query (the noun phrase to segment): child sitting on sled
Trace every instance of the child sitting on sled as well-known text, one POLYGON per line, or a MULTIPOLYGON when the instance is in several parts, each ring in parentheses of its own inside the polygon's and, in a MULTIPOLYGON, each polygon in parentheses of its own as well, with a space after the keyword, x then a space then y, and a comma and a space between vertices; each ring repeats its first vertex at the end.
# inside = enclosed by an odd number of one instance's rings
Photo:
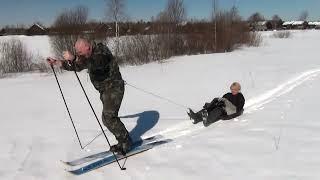
POLYGON ((203 122, 204 126, 208 127, 207 126, 220 120, 229 120, 237 117, 241 115, 242 115, 245 102, 245 99, 243 95, 240 91, 241 91, 241 86, 238 82, 234 82, 230 87, 231 92, 226 94, 221 98, 216 98, 210 103, 205 103, 202 110, 196 113, 191 109, 190 108, 188 114, 193 121, 194 119, 194 124, 196 124, 200 122, 203 122))

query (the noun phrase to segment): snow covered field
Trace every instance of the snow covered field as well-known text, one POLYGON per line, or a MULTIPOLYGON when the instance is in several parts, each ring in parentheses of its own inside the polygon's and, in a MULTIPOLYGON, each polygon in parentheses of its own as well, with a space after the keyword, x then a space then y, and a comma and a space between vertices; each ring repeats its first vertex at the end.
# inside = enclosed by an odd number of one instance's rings
MULTIPOLYGON (((320 72, 319 49, 320 31, 295 31, 291 39, 273 39, 270 32, 263 33, 264 39, 263 46, 256 48, 245 48, 226 54, 187 56, 172 58, 161 64, 155 63, 134 67, 126 67, 120 68, 125 80, 129 83, 195 109, 200 109, 205 101, 209 101, 214 97, 224 95, 232 81, 239 81, 243 87, 243 93, 247 99, 245 113, 242 117, 231 121, 218 122, 205 129, 201 124, 193 125, 186 115, 185 109, 145 94, 127 85, 120 116, 135 115, 135 118, 122 118, 134 138, 146 137, 156 134, 161 134, 166 138, 173 138, 173 142, 128 159, 126 163, 127 171, 120 171, 115 163, 78 177, 66 173, 60 160, 71 160, 78 157, 108 149, 102 136, 89 146, 87 151, 81 151, 78 145, 54 79, 52 75, 29 73, 14 78, 0 79, 0 112, 1 116, 0 137, 0 179, 8 180, 79 179, 143 179, 147 180, 180 179, 206 179, 233 180, 237 179, 294 180, 316 180, 320 178, 320 158, 318 154, 320 147, 319 97, 317 91, 320 91, 320 72)), ((99 129, 79 87, 73 73, 65 73, 59 77, 81 137, 86 143, 99 133, 99 129)), ((91 84, 87 74, 84 70, 80 75, 98 113, 101 114, 101 104, 98 94, 91 84)), ((50 55, 47 40, 38 37, 34 40, 27 39, 28 44, 38 48, 43 56, 50 55)), ((114 138, 108 134, 114 143, 114 138)))
POLYGON ((47 36, 31 36, 17 35, 15 36, 1 36, 0 38, 0 42, 6 41, 12 39, 16 39, 21 40, 29 51, 33 53, 33 55, 43 57, 50 55, 54 54, 53 53, 50 47, 50 38, 47 36))

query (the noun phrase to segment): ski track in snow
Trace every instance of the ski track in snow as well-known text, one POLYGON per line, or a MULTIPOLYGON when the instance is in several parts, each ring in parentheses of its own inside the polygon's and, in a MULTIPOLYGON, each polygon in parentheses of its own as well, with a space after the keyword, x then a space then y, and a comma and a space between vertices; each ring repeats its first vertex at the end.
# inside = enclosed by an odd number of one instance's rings
MULTIPOLYGON (((320 68, 314 69, 304 72, 297 76, 279 85, 275 88, 268 91, 256 97, 250 99, 246 101, 245 107, 245 111, 243 115, 247 115, 259 110, 262 110, 264 105, 269 103, 286 94, 292 91, 297 87, 310 80, 316 77, 320 74, 320 68)), ((163 136, 166 138, 174 139, 185 136, 198 131, 205 128, 201 122, 197 125, 192 124, 190 120, 185 122, 181 123, 165 130, 156 133, 163 136)), ((233 120, 237 122, 240 121, 247 121, 241 118, 237 118, 233 120)))

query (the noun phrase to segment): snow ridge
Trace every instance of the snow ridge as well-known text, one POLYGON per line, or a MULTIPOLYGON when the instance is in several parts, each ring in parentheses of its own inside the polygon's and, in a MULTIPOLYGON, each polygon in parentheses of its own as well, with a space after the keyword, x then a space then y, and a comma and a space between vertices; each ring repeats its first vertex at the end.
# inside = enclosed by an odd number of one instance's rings
MULTIPOLYGON (((307 81, 312 80, 312 79, 320 74, 320 67, 319 69, 315 69, 304 72, 297 76, 281 84, 275 88, 264 93, 259 96, 256 97, 248 100, 245 106, 245 111, 244 115, 249 114, 255 112, 253 111, 261 110, 265 104, 269 103, 280 97, 290 92, 307 81)), ((158 133, 166 138, 170 138, 173 139, 188 135, 189 134, 199 131, 205 127, 200 123, 197 125, 192 124, 191 121, 186 121, 177 125, 162 131, 158 133)))
POLYGON ((245 114, 249 114, 253 112, 254 111, 258 110, 264 105, 272 101, 281 96, 290 92, 296 88, 297 87, 301 85, 305 82, 312 79, 320 74, 320 69, 314 69, 305 72, 294 78, 293 78, 271 90, 268 91, 257 97, 251 99, 246 102, 245 109, 245 114))

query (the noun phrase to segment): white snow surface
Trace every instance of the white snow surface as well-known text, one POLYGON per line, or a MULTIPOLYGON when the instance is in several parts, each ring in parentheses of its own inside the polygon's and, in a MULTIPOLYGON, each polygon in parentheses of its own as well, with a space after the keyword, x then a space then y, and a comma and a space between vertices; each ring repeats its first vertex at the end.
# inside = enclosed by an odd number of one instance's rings
MULTIPOLYGON (((65 167, 59 160, 71 160, 86 155, 108 149, 105 139, 101 136, 85 150, 80 150, 53 75, 30 73, 0 80, 0 112, 1 116, 0 137, 0 180, 19 180, 102 179, 141 179, 149 180, 180 179, 259 180, 263 179, 268 180, 316 180, 320 179, 320 159, 319 155, 320 145, 319 96, 317 92, 320 91, 320 62, 318 58, 320 35, 320 31, 312 30, 308 31, 294 31, 292 38, 286 39, 270 38, 270 32, 263 32, 264 41, 262 47, 252 48, 243 48, 230 53, 174 57, 161 64, 155 63, 139 66, 128 66, 120 68, 124 79, 131 84, 197 110, 206 102, 227 92, 230 84, 234 81, 242 83, 243 93, 247 100, 244 114, 237 119, 217 122, 206 129, 201 123, 194 126, 187 117, 185 109, 143 93, 127 85, 120 116, 139 114, 134 118, 121 118, 134 138, 151 136, 157 134, 173 139, 172 142, 128 159, 126 163, 127 171, 120 171, 116 163, 80 176, 74 176, 65 172, 65 167)), ((81 138, 84 142, 88 142, 100 132, 98 127, 73 73, 72 72, 58 75, 81 138)), ((84 70, 79 75, 100 118, 102 106, 98 94, 91 84, 87 74, 84 70)), ((44 55, 51 55, 45 37, 21 38, 44 55)), ((115 140, 110 133, 106 131, 113 144, 115 140)))

